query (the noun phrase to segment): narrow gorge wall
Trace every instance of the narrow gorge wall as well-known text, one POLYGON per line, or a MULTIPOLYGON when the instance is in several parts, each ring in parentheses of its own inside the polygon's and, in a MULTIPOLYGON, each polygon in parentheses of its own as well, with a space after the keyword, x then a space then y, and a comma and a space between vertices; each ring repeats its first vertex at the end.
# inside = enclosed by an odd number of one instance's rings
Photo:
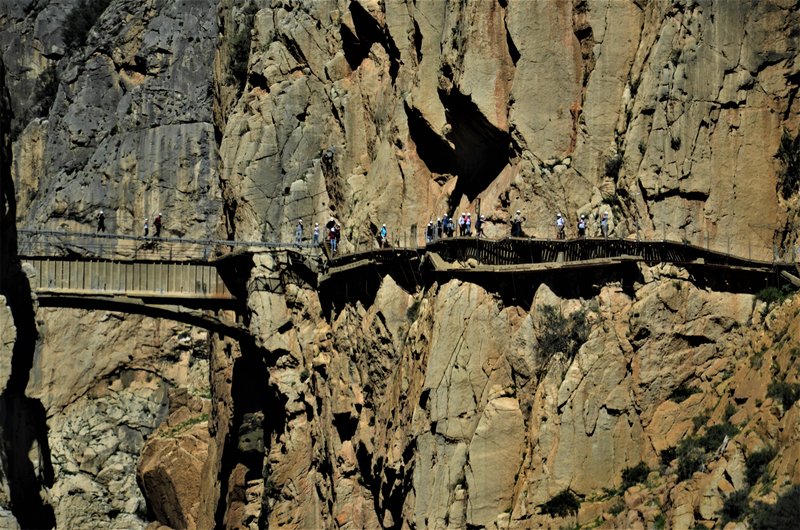
POLYGON ((527 236, 551 237, 553 214, 587 215, 594 235, 602 212, 611 212, 613 236, 676 239, 756 258, 793 257, 798 195, 778 193, 785 166, 776 155, 783 134, 798 135, 798 1, 757 2, 570 0, 531 2, 182 0, 10 1, 0 4, 0 42, 3 46, 2 162, 4 303, 0 305, 0 384, 4 449, 0 453, 0 521, 28 526, 145 528, 149 523, 181 528, 286 526, 300 528, 519 528, 605 521, 608 526, 651 526, 660 516, 676 527, 715 523, 727 494, 745 488, 746 460, 760 448, 777 447, 770 474, 749 497, 773 503, 778 493, 798 480, 797 407, 767 394, 772 381, 796 385, 797 300, 771 305, 753 299, 751 287, 715 293, 673 267, 645 268, 588 282, 524 285, 512 300, 490 284, 455 281, 412 289, 400 278, 378 277, 351 296, 310 287, 281 255, 258 254, 248 277, 246 307, 236 317, 252 331, 250 340, 237 341, 182 324, 125 313, 39 308, 22 281, 11 282, 16 228, 91 231, 101 208, 110 232, 140 236, 144 220, 163 212, 165 236, 203 239, 289 240, 299 219, 309 226, 334 217, 343 224, 343 251, 365 246, 384 222, 393 242, 409 243, 413 226, 460 211, 485 214, 487 237, 506 237, 512 212, 522 209, 527 236), (733 425, 726 448, 700 451, 704 467, 685 477, 671 451, 684 439, 701 437, 733 425), (582 500, 578 514, 556 519, 541 513, 543 504, 566 489, 582 500), (615 493, 622 471, 643 461, 654 471, 643 484, 615 493), (76 34, 75 12, 90 21, 86 34, 76 34), (569 340, 551 346, 553 322, 569 340))

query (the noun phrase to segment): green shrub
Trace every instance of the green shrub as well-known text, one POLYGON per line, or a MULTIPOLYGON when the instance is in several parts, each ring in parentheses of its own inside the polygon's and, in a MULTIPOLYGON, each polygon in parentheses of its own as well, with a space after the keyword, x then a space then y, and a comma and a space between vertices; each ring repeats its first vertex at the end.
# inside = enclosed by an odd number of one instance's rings
POLYGON ((795 485, 782 495, 778 499, 774 505, 770 505, 763 503, 757 503, 753 516, 750 522, 750 527, 754 530, 768 530, 790 528, 796 528, 800 511, 800 485, 795 485))
POLYGON ((653 524, 653 529, 656 530, 663 530, 666 526, 666 519, 665 517, 661 512, 654 517, 653 524))
POLYGON ((725 422, 729 422, 730 418, 736 413, 736 406, 732 403, 728 403, 726 406, 723 417, 725 422))
POLYGON ((539 321, 542 332, 539 342, 539 349, 540 361, 545 363, 557 353, 564 352, 569 360, 573 359, 580 347, 587 339, 589 332, 589 327, 584 309, 577 311, 568 319, 555 306, 545 305, 541 310, 539 321))
POLYGON ((699 430, 702 426, 706 424, 710 418, 710 413, 706 410, 692 418, 693 426, 695 431, 699 430))
POLYGON ((681 403, 687 399, 692 395, 701 392, 699 388, 692 386, 687 386, 686 383, 682 383, 682 384, 675 388, 668 398, 672 401, 676 403, 681 403))
POLYGON ((772 447, 769 446, 752 453, 746 458, 746 470, 745 474, 747 483, 751 486, 755 485, 758 481, 765 473, 769 464, 774 458, 776 455, 776 450, 772 447))
POLYGON ((688 479, 696 472, 700 470, 705 462, 705 453, 698 443, 697 439, 693 437, 689 437, 680 442, 676 450, 678 480, 681 481, 688 479))
POLYGON ((773 303, 783 301, 786 297, 786 293, 780 289, 774 286, 770 286, 763 289, 757 292, 755 296, 756 300, 763 301, 769 305, 773 303))
POLYGON ((641 462, 635 466, 624 468, 622 472, 622 489, 623 491, 636 484, 644 482, 646 480, 650 470, 649 466, 645 462, 641 462))
POLYGON ((788 410, 800 397, 800 384, 794 383, 788 383, 784 381, 771 382, 768 387, 767 396, 781 402, 783 406, 784 410, 788 410))
POLYGON ((65 46, 68 50, 79 48, 85 45, 86 39, 89 32, 101 15, 110 4, 110 0, 80 0, 76 6, 67 14, 64 24, 64 32, 63 34, 65 46))
POLYGON ((677 457, 677 448, 674 446, 666 448, 659 453, 660 461, 663 466, 669 466, 672 461, 677 457))
POLYGON ((609 508, 609 513, 614 516, 618 515, 624 511, 626 507, 624 501, 620 500, 619 501, 609 508))
POLYGON ((779 160, 781 165, 781 169, 778 175, 778 189, 783 197, 787 198, 796 193, 800 179, 800 134, 793 138, 786 129, 784 130, 776 156, 779 160))
POLYGON ((733 492, 724 498, 722 507, 719 512, 721 519, 720 526, 724 526, 729 522, 742 520, 749 512, 748 490, 744 489, 733 492))
POLYGON ((699 445, 707 452, 715 451, 720 447, 724 440, 725 436, 731 437, 738 432, 738 428, 730 423, 726 422, 725 423, 717 424, 707 428, 705 433, 698 440, 699 445))
POLYGON ((576 515, 580 507, 580 500, 570 489, 565 489, 548 501, 540 506, 542 514, 546 514, 552 516, 565 517, 571 514, 576 515))

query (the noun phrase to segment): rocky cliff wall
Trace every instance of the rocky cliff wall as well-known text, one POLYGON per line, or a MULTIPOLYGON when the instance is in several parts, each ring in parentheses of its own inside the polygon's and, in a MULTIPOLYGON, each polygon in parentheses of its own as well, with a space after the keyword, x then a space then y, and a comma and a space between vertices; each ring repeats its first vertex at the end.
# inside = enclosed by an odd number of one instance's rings
MULTIPOLYGON (((768 395, 768 380, 795 384, 796 300, 771 312, 750 294, 716 293, 699 288, 679 268, 658 266, 606 281, 594 291, 578 293, 560 282, 539 285, 526 304, 508 304, 498 292, 455 280, 413 293, 406 292, 388 275, 376 290, 355 300, 329 300, 308 287, 289 282, 283 295, 254 292, 250 298, 252 334, 264 338, 266 372, 261 386, 270 397, 262 410, 247 413, 260 421, 239 432, 239 439, 264 439, 256 447, 238 448, 239 488, 250 493, 228 507, 229 526, 323 527, 520 528, 601 522, 618 527, 649 527, 659 518, 678 528, 718 522, 725 496, 746 488, 744 464, 749 455, 768 446, 781 448, 770 466, 772 484, 797 484, 797 433, 779 435, 791 424, 794 412, 768 395), (683 439, 707 435, 729 428, 730 442, 719 439, 699 455, 703 464, 684 476, 685 455, 674 456, 683 439), (554 519, 542 513, 545 503, 566 489, 583 499, 577 515, 554 519), (644 461, 651 471, 645 485, 622 487, 624 471, 644 461), (560 336, 580 337, 557 348, 550 342, 560 336)), ((278 274, 282 265, 266 257, 254 269, 255 276, 278 274)), ((769 488, 752 485, 754 498, 769 497, 769 488)))
MULTIPOLYGON (((334 216, 344 224, 344 250, 369 244, 378 225, 388 223, 391 241, 409 242, 411 225, 465 210, 486 215, 488 237, 505 237, 512 211, 523 210, 527 235, 551 236, 553 213, 587 214, 594 232, 601 212, 610 211, 613 235, 679 239, 765 259, 794 242, 797 197, 777 193, 782 167, 776 154, 784 127, 792 137, 798 130, 797 2, 614 1, 478 2, 267 1, 97 1, 85 42, 75 44, 70 17, 82 2, 13 0, 0 5, 0 31, 9 97, 2 130, 14 138, 1 169, 15 180, 13 217, 19 227, 88 231, 102 207, 111 233, 139 234, 143 219, 164 211, 166 235, 288 241, 299 218, 309 225, 334 216)), ((416 291, 387 276, 376 290, 349 297, 314 290, 289 272, 283 258, 260 255, 249 279, 247 308, 239 317, 250 326, 252 339, 238 342, 177 323, 121 313, 38 309, 25 291, 5 312, 0 368, 16 363, 3 394, 26 413, 3 425, 6 440, 0 463, 0 514, 31 527, 20 498, 35 499, 41 516, 60 527, 145 527, 150 521, 174 527, 534 527, 605 521, 608 526, 650 526, 662 518, 677 527, 717 522, 726 494, 745 489, 746 459, 768 445, 780 452, 749 499, 771 501, 797 478, 796 407, 769 394, 770 382, 796 383, 796 299, 775 310, 743 292, 715 293, 676 268, 645 269, 624 278, 600 277, 589 290, 555 281, 508 298, 492 285, 453 281, 416 291), (566 489, 582 499, 578 514, 555 519, 541 513, 545 502, 566 489), (622 472, 643 460, 653 471, 644 483, 621 489, 622 472), (705 443, 690 455, 703 465, 685 477, 682 438, 705 443), (281 289, 266 293, 260 286, 282 277, 281 289), (728 444, 708 435, 729 432, 728 444)))
POLYGON ((468 3, 332 2, 261 4, 250 18, 231 2, 222 2, 225 35, 236 35, 252 24, 252 41, 240 98, 223 97, 222 178, 237 200, 232 222, 242 237, 289 237, 296 220, 325 220, 330 213, 344 220, 349 243, 368 237, 371 227, 386 222, 398 238, 413 224, 421 225, 446 213, 480 210, 487 218, 489 236, 506 235, 511 211, 523 210, 528 235, 551 236, 554 213, 588 214, 593 232, 602 211, 611 211, 616 235, 625 236, 639 230, 644 237, 683 239, 741 253, 771 258, 773 241, 785 244, 784 228, 794 217, 794 202, 779 199, 775 187, 780 165, 775 157, 783 126, 797 134, 796 2, 725 3, 684 1, 632 2, 552 2, 530 5, 489 1, 468 3))

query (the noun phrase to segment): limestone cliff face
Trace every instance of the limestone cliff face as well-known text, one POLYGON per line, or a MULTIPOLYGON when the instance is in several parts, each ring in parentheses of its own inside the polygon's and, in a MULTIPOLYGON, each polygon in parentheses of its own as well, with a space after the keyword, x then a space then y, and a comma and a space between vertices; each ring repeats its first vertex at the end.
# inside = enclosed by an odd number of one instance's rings
MULTIPOLYGON (((229 479, 250 493, 228 509, 238 517, 226 521, 231 526, 330 527, 506 528, 591 523, 599 516, 614 526, 650 526, 658 516, 680 528, 716 521, 726 494, 744 488, 744 458, 765 446, 781 447, 770 468, 777 483, 797 483, 797 434, 790 426, 795 408, 785 410, 767 396, 767 380, 794 382, 797 300, 771 312, 747 294, 714 293, 695 286, 679 268, 657 267, 606 284, 593 293, 555 292, 546 284, 538 285, 528 307, 506 304, 499 295, 476 284, 454 281, 412 294, 405 291, 388 275, 377 291, 355 303, 342 305, 302 285, 287 285, 285 295, 254 292, 250 298, 253 334, 264 338, 267 395, 273 396, 263 411, 263 422, 243 431, 264 441, 239 460, 248 469, 229 479), (681 478, 680 461, 661 457, 688 437, 712 431, 724 423, 737 426, 728 443, 704 456, 705 471, 681 478), (560 350, 549 357, 546 306, 557 308, 569 321, 585 317, 586 333, 572 359, 560 350), (541 514, 541 506, 567 488, 585 500, 576 518, 557 519, 541 514), (641 462, 654 470, 645 486, 608 494, 622 483, 622 471, 641 462), (689 387, 698 393, 680 404, 679 389, 689 387), (611 507, 621 502, 622 515, 610 515, 611 507), (756 357, 774 368, 764 370, 756 357)), ((266 255, 254 270, 255 276, 277 274, 282 265, 266 255)))
MULTIPOLYGON (((674 267, 643 268, 581 289, 560 281, 525 286, 511 299, 495 285, 454 281, 414 289, 391 275, 350 298, 331 288, 317 291, 292 274, 285 254, 256 254, 242 318, 252 337, 239 342, 174 322, 121 313, 36 308, 11 251, 3 247, 1 270, 18 272, 0 311, 0 525, 143 528, 152 522, 176 528, 246 527, 347 528, 520 528, 606 521, 607 526, 648 527, 661 517, 677 528, 717 522, 725 495, 745 488, 745 461, 767 445, 779 450, 768 466, 774 480, 749 495, 770 502, 786 485, 799 483, 797 407, 767 395, 770 382, 797 383, 798 300, 768 307, 743 289, 716 293, 674 267), (683 439, 703 437, 731 425, 728 441, 694 455, 704 464, 688 476, 671 452, 683 439), (542 505, 566 489, 582 498, 579 513, 558 519, 542 514, 542 505), (645 482, 618 492, 622 471, 644 461, 653 471, 645 482), (553 348, 554 314, 567 318, 561 334, 581 338, 553 348)), ((369 245, 376 227, 387 222, 392 242, 413 244, 412 225, 465 210, 487 216, 487 237, 505 237, 512 212, 523 210, 526 235, 551 237, 554 212, 589 215, 591 233, 607 210, 616 236, 679 239, 764 259, 794 243, 798 199, 777 194, 780 135, 798 132, 798 1, 757 2, 659 1, 426 2, 346 0, 300 1, 165 0, 96 2, 95 23, 78 45, 63 30, 82 2, 13 0, 0 5, 0 29, 8 102, 2 104, 4 194, 13 176, 13 201, 4 200, 2 232, 15 241, 9 217, 20 227, 90 231, 98 209, 105 209, 109 232, 140 235, 143 219, 164 212, 166 236, 288 241, 299 218, 308 226, 334 216, 344 224, 344 251, 369 245)))
MULTIPOLYGON (((241 237, 288 237, 296 219, 324 220, 329 213, 343 219, 349 244, 365 239, 371 226, 386 222, 401 241, 411 224, 423 225, 442 214, 480 209, 489 219, 488 235, 506 235, 510 212, 520 208, 527 218, 526 233, 549 237, 555 212, 590 214, 592 232, 601 211, 611 211, 618 236, 639 232, 645 237, 680 239, 762 257, 772 257, 772 242, 785 243, 782 228, 794 216, 794 208, 776 195, 777 149, 783 128, 797 130, 796 2, 586 2, 499 3, 490 1, 463 4, 439 2, 286 2, 264 5, 248 18, 235 3, 222 1, 223 31, 230 36, 253 27, 246 81, 238 101, 222 88, 222 186, 238 199, 232 221, 241 237)), ((220 63, 225 64, 227 48, 222 45, 220 63)))

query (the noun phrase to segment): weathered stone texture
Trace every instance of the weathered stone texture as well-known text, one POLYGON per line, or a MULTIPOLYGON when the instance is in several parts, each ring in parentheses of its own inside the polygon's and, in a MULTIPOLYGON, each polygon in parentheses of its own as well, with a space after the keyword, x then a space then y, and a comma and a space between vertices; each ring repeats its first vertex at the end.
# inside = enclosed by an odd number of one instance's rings
MULTIPOLYGON (((333 216, 343 223, 343 251, 372 246, 375 229, 386 222, 391 243, 411 244, 411 229, 443 215, 482 210, 489 238, 506 236, 512 211, 522 209, 528 236, 552 236, 553 213, 589 216, 589 234, 597 234, 601 212, 610 211, 614 236, 679 239, 758 258, 772 259, 774 247, 794 243, 798 198, 779 198, 776 152, 783 128, 798 133, 798 2, 618 1, 475 2, 338 0, 307 1, 113 0, 79 50, 66 50, 61 25, 78 0, 12 0, 0 5, 0 41, 14 116, 13 169, 20 227, 89 230, 97 210, 105 207, 109 231, 138 235, 143 219, 163 211, 167 235, 289 241, 300 218, 308 228, 333 216), (58 79, 52 102, 37 98, 53 71, 58 79)), ((144 527, 148 504, 158 523, 176 527, 433 528, 564 526, 575 522, 540 515, 540 505, 567 487, 585 499, 577 519, 640 528, 652 526, 661 505, 675 528, 714 523, 724 495, 743 486, 742 463, 756 448, 775 444, 782 452, 770 468, 779 481, 800 481, 797 411, 765 395, 774 374, 796 383, 797 300, 771 311, 748 294, 716 293, 693 284, 688 272, 675 267, 642 268, 634 281, 600 283, 589 293, 567 294, 557 285, 542 285, 511 303, 485 285, 452 281, 413 293, 389 276, 367 293, 316 291, 289 274, 285 255, 256 255, 244 313, 253 340, 237 342, 161 321, 117 313, 39 310, 41 336, 26 392, 47 413, 54 480, 49 496, 59 525, 144 527), (619 486, 622 470, 643 461, 656 467, 660 452, 727 419, 741 427, 725 448, 706 456, 706 469, 677 484, 674 467, 612 499, 598 499, 602 488, 619 486), (562 351, 542 360, 540 311, 549 304, 569 318, 585 309, 590 333, 572 359, 562 351), (168 386, 198 394, 178 408, 168 386), (680 403, 672 393, 682 384, 700 390, 680 403), (626 507, 617 517, 609 512, 617 501, 626 507)), ((0 312, 0 370, 9 363, 10 328, 0 312)))

